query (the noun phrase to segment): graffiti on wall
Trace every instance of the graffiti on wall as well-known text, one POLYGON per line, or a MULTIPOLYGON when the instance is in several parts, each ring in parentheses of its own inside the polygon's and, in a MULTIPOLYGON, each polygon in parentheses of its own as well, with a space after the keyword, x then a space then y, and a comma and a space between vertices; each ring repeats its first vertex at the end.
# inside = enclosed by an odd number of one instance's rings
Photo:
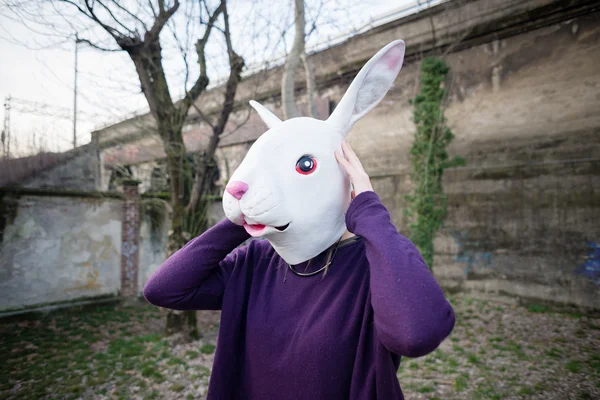
POLYGON ((588 242, 589 253, 588 254, 585 262, 576 269, 576 273, 580 275, 584 276, 589 279, 597 285, 600 286, 600 244, 592 242, 588 242))
POLYGON ((477 269, 485 269, 493 267, 493 253, 482 249, 482 244, 477 240, 470 240, 468 233, 455 231, 450 233, 458 248, 455 257, 456 262, 465 264, 464 273, 466 275, 477 269))

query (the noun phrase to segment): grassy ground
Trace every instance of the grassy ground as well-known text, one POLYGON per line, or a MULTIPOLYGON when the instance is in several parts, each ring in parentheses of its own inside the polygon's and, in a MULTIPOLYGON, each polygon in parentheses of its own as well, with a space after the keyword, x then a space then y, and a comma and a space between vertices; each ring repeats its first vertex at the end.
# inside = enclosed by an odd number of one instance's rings
POLYGON ((176 398, 185 389, 201 386, 201 390, 188 398, 195 398, 204 394, 212 362, 218 315, 214 313, 203 314, 201 321, 204 335, 209 338, 207 343, 195 342, 195 350, 182 353, 173 350, 179 347, 163 336, 164 316, 157 308, 142 304, 138 306, 118 306, 113 304, 82 312, 57 312, 41 318, 24 319, 16 322, 0 323, 0 351, 5 360, 0 366, 0 399, 51 399, 100 398, 130 399, 135 397, 153 399, 176 398))
MULTIPOLYGON (((0 322, 0 350, 3 360, 0 366, 0 399, 76 399, 196 399, 205 397, 214 352, 218 317, 217 313, 200 313, 201 339, 189 344, 177 344, 177 337, 168 339, 161 336, 165 315, 151 305, 124 306, 106 305, 87 311, 58 312, 41 317, 0 322)), ((403 360, 398 376, 407 400, 431 399, 600 399, 600 319, 571 314, 558 314, 540 306, 521 307, 509 306, 457 296, 452 300, 457 316, 457 325, 451 337, 435 352, 423 358, 403 360)))
POLYGON ((506 399, 600 399, 600 319, 588 318, 578 314, 560 314, 552 312, 545 307, 532 305, 526 308, 458 297, 452 300, 458 322, 451 336, 433 353, 420 359, 404 360, 398 375, 407 399, 479 399, 483 400, 506 399))

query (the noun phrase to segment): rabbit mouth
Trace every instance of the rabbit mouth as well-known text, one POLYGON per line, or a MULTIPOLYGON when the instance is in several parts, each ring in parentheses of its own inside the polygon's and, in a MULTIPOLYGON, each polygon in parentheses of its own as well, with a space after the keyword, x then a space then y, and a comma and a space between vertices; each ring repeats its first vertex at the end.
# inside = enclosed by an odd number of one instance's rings
POLYGON ((289 227, 290 223, 288 223, 284 225, 279 227, 275 227, 275 229, 281 232, 285 231, 285 230, 289 227))
POLYGON ((256 237, 264 236, 265 234, 273 232, 283 232, 289 227, 290 223, 281 226, 275 227, 269 226, 262 224, 252 224, 244 223, 243 225, 246 230, 251 236, 256 237))

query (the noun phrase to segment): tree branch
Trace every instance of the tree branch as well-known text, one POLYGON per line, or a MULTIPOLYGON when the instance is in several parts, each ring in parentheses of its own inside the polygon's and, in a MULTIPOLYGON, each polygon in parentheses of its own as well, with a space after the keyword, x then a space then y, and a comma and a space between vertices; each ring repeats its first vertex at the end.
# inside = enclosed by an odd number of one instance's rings
POLYGON ((107 6, 100 0, 95 0, 96 2, 102 6, 115 22, 123 28, 130 33, 135 36, 139 36, 139 34, 126 26, 118 19, 116 17, 113 13, 108 6, 107 6))
POLYGON ((224 10, 225 36, 229 56, 230 66, 230 74, 227 81, 223 107, 222 107, 219 119, 213 131, 213 136, 219 136, 224 130, 228 118, 233 108, 235 94, 239 83, 241 79, 241 73, 245 65, 242 57, 235 53, 232 46, 231 39, 231 34, 229 28, 229 23, 228 14, 225 5, 224 10))
POLYGON ((154 17, 156 20, 157 14, 157 13, 154 7, 152 0, 148 0, 148 3, 154 17))
POLYGON ((217 124, 213 128, 213 132, 206 150, 203 155, 198 159, 195 176, 189 203, 186 208, 188 212, 193 210, 197 207, 199 199, 209 185, 207 173, 209 164, 214 157, 220 139, 233 108, 236 91, 241 78, 241 73, 244 67, 244 59, 234 51, 231 41, 231 34, 229 28, 229 20, 225 1, 222 2, 225 28, 225 37, 230 63, 230 74, 227 81, 223 103, 217 124))
MULTIPOLYGON (((146 31, 148 30, 146 24, 138 17, 126 8, 121 5, 118 1, 112 0, 113 4, 135 20, 139 22, 146 31)), ((152 8, 152 4, 151 0, 148 2, 150 3, 150 7, 152 8)))
POLYGON ((94 12, 94 6, 89 4, 88 0, 84 1, 86 9, 81 8, 78 4, 73 1, 69 0, 57 0, 61 2, 69 4, 76 8, 81 13, 99 25, 111 36, 116 40, 123 37, 124 35, 116 29, 111 26, 107 25, 98 18, 94 12))
MULTIPOLYGON (((120 32, 116 29, 102 22, 96 15, 93 9, 93 5, 90 5, 89 0, 84 1, 87 10, 89 14, 84 12, 84 14, 91 18, 110 34, 117 42, 121 39, 126 36, 120 32)), ((61 0, 69 3, 74 5, 81 10, 81 8, 77 5, 71 1, 67 0, 61 0)))
POLYGON ((205 122, 214 130, 215 127, 210 118, 205 115, 202 111, 196 104, 195 102, 191 104, 193 105, 192 106, 196 111, 202 120, 205 122))
POLYGON ((180 5, 179 0, 175 0, 173 6, 165 10, 164 7, 164 1, 159 0, 159 8, 160 8, 152 27, 145 35, 145 41, 154 41, 158 39, 158 36, 166 23, 172 15, 176 12, 180 5))
POLYGON ((58 0, 58 1, 69 4, 73 6, 78 9, 78 11, 87 17, 91 19, 94 19, 91 15, 74 2, 69 0, 58 0))
POLYGON ((81 42, 88 44, 89 46, 102 51, 111 52, 116 52, 125 51, 122 48, 114 49, 105 48, 93 43, 89 40, 87 39, 77 38, 78 41, 81 42))
POLYGON ((197 54, 200 71, 200 75, 190 90, 185 95, 180 106, 180 110, 183 117, 186 116, 192 103, 195 102, 200 95, 206 88, 209 84, 209 80, 207 74, 205 48, 207 43, 212 29, 217 18, 224 11, 226 0, 222 0, 219 6, 209 18, 205 32, 203 37, 197 41, 195 45, 197 54))

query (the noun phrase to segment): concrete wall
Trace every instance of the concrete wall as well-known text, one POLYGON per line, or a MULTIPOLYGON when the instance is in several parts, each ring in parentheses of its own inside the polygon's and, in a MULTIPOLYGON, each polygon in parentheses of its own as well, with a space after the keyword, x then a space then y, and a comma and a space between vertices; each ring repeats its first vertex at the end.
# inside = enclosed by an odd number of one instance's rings
POLYGON ((32 177, 28 179, 24 182, 20 182, 20 186, 30 188, 42 189, 47 188, 92 191, 101 190, 101 182, 99 158, 99 154, 96 148, 91 144, 72 151, 65 156, 65 160, 60 162, 55 166, 38 172, 32 177))
MULTIPOLYGON (((0 312, 56 303, 123 294, 122 254, 124 199, 110 197, 96 198, 85 195, 66 196, 37 191, 37 194, 21 194, 0 192, 0 294, 0 312)), ((127 267, 137 269, 137 294, 140 295, 147 280, 166 258, 166 244, 170 227, 168 203, 158 199, 141 199, 140 204, 139 240, 134 239, 127 249, 138 252, 138 263, 127 267)), ((216 212, 217 219, 223 217, 216 212)), ((215 223, 214 216, 210 223, 215 223)))
POLYGON ((171 226, 169 214, 169 206, 165 201, 157 199, 140 199, 140 227, 139 250, 138 289, 140 296, 146 282, 154 272, 167 258, 167 251, 166 253, 168 234, 171 226))
MULTIPOLYGON (((470 46, 461 41, 462 50, 451 52, 444 57, 452 70, 448 80, 450 96, 445 114, 456 138, 451 148, 451 153, 468 156, 470 166, 531 161, 529 151, 510 153, 504 144, 524 141, 530 144, 550 138, 560 139, 566 137, 582 135, 597 143, 592 132, 600 126, 600 70, 596 67, 600 61, 600 12, 596 11, 498 39, 500 31, 486 40, 474 37, 470 46)), ((379 105, 356 125, 348 137, 373 177, 407 173, 409 167, 408 154, 414 129, 409 101, 417 93, 420 55, 407 53, 406 61, 394 86, 379 105)), ((343 70, 345 58, 349 64, 359 59, 359 52, 365 61, 392 38, 405 38, 411 34, 417 40, 427 33, 421 22, 430 24, 424 16, 417 21, 410 21, 370 35, 368 41, 358 38, 343 46, 349 52, 342 56, 338 47, 325 51, 338 56, 339 68, 343 70)), ((549 2, 521 2, 507 1, 505 10, 497 1, 455 1, 475 16, 470 18, 467 13, 462 16, 463 28, 454 34, 469 33, 469 24, 483 23, 478 18, 488 18, 496 12, 523 12, 522 8, 544 5, 549 2)), ((241 161, 250 144, 222 145, 218 152, 222 178, 230 175, 241 161)), ((351 80, 351 75, 347 79, 329 80, 319 86, 321 96, 326 96, 336 103, 340 100, 351 80)), ((564 149, 570 156, 589 157, 595 149, 588 142, 576 152, 564 149)), ((438 26, 446 26, 453 17, 451 12, 436 14, 438 26)), ((318 64, 319 76, 334 68, 324 61, 324 65, 318 64)), ((415 46, 407 40, 409 50, 415 46)), ((275 97, 274 108, 278 105, 275 97)))
MULTIPOLYGON (((449 196, 450 208, 446 226, 437 241, 436 275, 445 288, 501 293, 526 299, 600 308, 600 268, 593 249, 600 240, 600 115, 600 70, 596 67, 600 62, 600 13, 596 12, 501 40, 493 41, 447 55, 452 74, 449 80, 450 97, 445 116, 456 137, 450 152, 468 159, 468 168, 448 172, 444 188, 449 196)), ((415 93, 419 67, 417 62, 407 64, 385 102, 355 127, 349 139, 366 166, 400 230, 406 232, 406 222, 402 213, 404 195, 410 188, 408 151, 414 129, 408 99, 415 93)))
POLYGON ((34 196, 30 195, 18 196, 6 195, 2 198, 3 224, 0 252, 0 310, 5 310, 104 295, 117 295, 120 285, 121 212, 121 199, 98 199, 75 197, 34 196))
MULTIPOLYGON (((449 213, 445 227, 436 241, 435 275, 446 289, 500 293, 536 301, 551 301, 600 309, 600 165, 600 68, 600 13, 590 1, 510 0, 455 0, 415 15, 389 23, 310 57, 316 69, 319 95, 337 102, 360 67, 380 48, 393 39, 402 38, 408 43, 405 64, 394 86, 380 105, 356 125, 348 138, 365 166, 399 230, 407 234, 407 223, 402 211, 405 206, 404 196, 410 189, 409 154, 414 128, 409 100, 418 92, 419 62, 424 55, 443 54, 451 70, 447 85, 449 95, 445 116, 456 137, 449 151, 468 160, 468 167, 447 172, 445 189, 449 196, 449 213)), ((280 69, 274 69, 243 80, 236 97, 241 104, 252 96, 277 109, 280 69)), ((226 182, 243 158, 252 141, 223 144, 217 153, 222 183, 226 182)), ((200 107, 209 106, 222 94, 216 89, 199 100, 200 107)), ((240 105, 235 118, 242 119, 248 110, 240 105)), ((218 219, 218 205, 214 205, 214 220, 218 219)))
MULTIPOLYGON (((497 293, 531 299, 596 308, 600 308, 600 252, 596 251, 600 236, 600 160, 565 163, 548 163, 525 167, 510 167, 452 171, 446 178, 446 190, 449 195, 449 214, 444 228, 436 241, 436 275, 446 287, 460 290, 497 293)), ((551 147, 538 152, 550 152, 551 147)))
MULTIPOLYGON (((451 154, 467 158, 468 166, 448 171, 445 182, 450 208, 445 227, 437 239, 435 275, 446 289, 500 293, 525 299, 600 308, 600 257, 597 250, 600 234, 600 68, 600 12, 595 12, 497 40, 492 40, 454 52, 445 57, 452 71, 448 81, 450 96, 445 114, 456 137, 450 149, 451 154)), ((390 211, 394 222, 401 232, 408 234, 403 210, 406 205, 404 196, 411 189, 409 155, 414 127, 409 101, 417 91, 419 60, 407 60, 395 85, 381 104, 355 126, 348 138, 374 182, 375 188, 390 211)), ((248 148, 248 144, 222 147, 219 152, 222 180, 226 180, 239 164, 248 148)), ((327 87, 326 94, 338 102, 348 85, 340 84, 327 87)))

